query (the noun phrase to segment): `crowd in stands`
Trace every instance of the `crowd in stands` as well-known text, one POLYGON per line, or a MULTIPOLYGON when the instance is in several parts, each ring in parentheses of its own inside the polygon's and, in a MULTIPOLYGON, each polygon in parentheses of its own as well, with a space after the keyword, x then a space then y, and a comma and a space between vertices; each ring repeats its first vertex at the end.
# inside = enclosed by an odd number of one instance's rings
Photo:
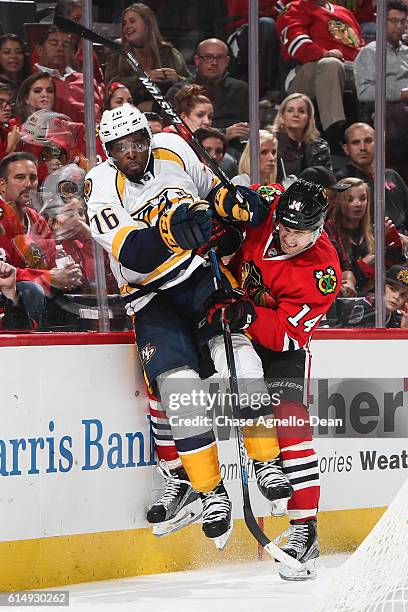
MULTIPOLYGON (((260 185, 278 183, 286 187, 299 177, 325 185, 331 208, 324 228, 338 253, 343 276, 337 312, 322 325, 371 326, 374 320, 374 269, 375 257, 374 220, 376 33, 376 0, 260 0, 259 37, 260 108, 270 109, 260 128, 260 185)), ((29 49, 25 40, 11 32, 0 35, 0 330, 97 330, 96 285, 93 248, 83 196, 84 176, 89 167, 86 157, 83 57, 81 40, 50 23, 43 30, 35 47, 29 49)), ((222 26, 200 37, 193 23, 190 34, 196 36, 195 52, 188 58, 165 36, 166 26, 152 1, 127 5, 121 16, 120 41, 124 49, 132 52, 148 75, 172 104, 188 129, 174 127, 121 55, 107 49, 94 56, 94 105, 97 125, 104 110, 130 102, 146 113, 153 132, 176 132, 191 144, 191 132, 235 185, 251 186, 248 69, 248 1, 224 0, 222 26)), ((386 131, 385 210, 384 222, 386 278, 385 301, 388 327, 408 327, 408 45, 408 0, 387 0, 386 131)), ((82 0, 59 0, 54 12, 80 22, 82 18, 82 0)), ((114 305, 118 291, 105 261, 110 306, 114 305)), ((97 161, 107 159, 97 136, 97 161)), ((121 329, 128 326, 121 308, 121 329)))

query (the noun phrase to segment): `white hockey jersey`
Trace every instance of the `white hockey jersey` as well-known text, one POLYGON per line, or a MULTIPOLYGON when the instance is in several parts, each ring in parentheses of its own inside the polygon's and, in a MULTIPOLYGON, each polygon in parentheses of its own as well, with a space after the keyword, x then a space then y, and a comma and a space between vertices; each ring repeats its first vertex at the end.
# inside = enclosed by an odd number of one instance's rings
POLYGON ((84 188, 92 234, 95 240, 109 253, 111 266, 129 315, 133 314, 154 297, 154 292, 146 292, 145 286, 152 284, 152 290, 169 288, 186 280, 204 260, 190 251, 175 254, 165 246, 156 227, 158 219, 162 213, 182 203, 191 203, 206 196, 218 182, 209 168, 202 164, 186 141, 177 135, 166 133, 159 133, 152 138, 152 155, 145 173, 140 182, 133 182, 106 161, 95 167, 87 174, 84 188))

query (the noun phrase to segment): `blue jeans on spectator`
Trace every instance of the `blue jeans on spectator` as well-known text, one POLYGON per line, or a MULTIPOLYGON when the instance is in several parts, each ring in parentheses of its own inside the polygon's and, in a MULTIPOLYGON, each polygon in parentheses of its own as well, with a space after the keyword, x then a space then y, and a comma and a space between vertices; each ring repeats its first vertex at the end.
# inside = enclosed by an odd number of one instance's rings
POLYGON ((42 326, 46 317, 47 301, 44 290, 41 285, 34 282, 26 281, 18 281, 16 284, 17 291, 21 294, 24 306, 30 318, 35 321, 39 328, 42 326))
MULTIPOLYGON (((274 19, 267 17, 261 17, 259 20, 259 74, 260 96, 262 97, 269 89, 279 89, 280 85, 279 78, 279 67, 280 47, 279 38, 276 31, 276 25, 274 19)), ((248 78, 248 24, 244 24, 228 38, 228 43, 230 44, 233 55, 236 55, 242 74, 241 78, 248 78)))

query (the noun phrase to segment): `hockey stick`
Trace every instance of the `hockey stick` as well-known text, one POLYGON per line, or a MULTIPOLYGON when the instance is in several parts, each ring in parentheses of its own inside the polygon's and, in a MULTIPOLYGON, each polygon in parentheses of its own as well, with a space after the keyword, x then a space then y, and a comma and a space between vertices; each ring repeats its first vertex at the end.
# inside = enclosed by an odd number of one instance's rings
POLYGON ((91 30, 74 21, 56 14, 54 19, 54 23, 60 30, 72 33, 92 42, 103 45, 113 50, 126 58, 128 62, 141 82, 154 99, 167 114, 179 132, 181 126, 186 130, 194 146, 193 148, 205 159, 207 164, 225 187, 229 190, 233 197, 237 200, 241 207, 249 209, 242 195, 232 183, 228 177, 213 159, 202 145, 196 138, 193 133, 183 120, 179 117, 171 103, 164 97, 159 88, 148 76, 144 71, 138 60, 131 52, 124 49, 122 45, 91 30))
MULTIPOLYGON (((237 439, 237 445, 240 469, 244 519, 247 526, 252 535, 270 556, 294 570, 298 570, 302 569, 302 564, 296 559, 286 553, 269 539, 259 526, 253 513, 250 499, 248 481, 247 458, 242 428, 238 425, 235 427, 237 439)), ((232 402, 233 415, 238 423, 240 418, 239 403, 239 391, 233 347, 231 333, 228 323, 222 320, 223 334, 229 378, 230 389, 232 402)), ((209 253, 214 279, 216 289, 222 289, 222 277, 215 249, 210 249, 209 253)))

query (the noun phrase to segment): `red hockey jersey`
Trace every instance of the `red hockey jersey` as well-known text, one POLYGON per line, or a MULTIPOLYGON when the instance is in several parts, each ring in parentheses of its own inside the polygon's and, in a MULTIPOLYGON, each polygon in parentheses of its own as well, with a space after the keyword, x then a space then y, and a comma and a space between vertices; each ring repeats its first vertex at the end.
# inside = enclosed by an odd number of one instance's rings
POLYGON ((315 328, 332 304, 341 286, 341 269, 336 251, 324 231, 314 245, 305 251, 296 255, 279 254, 279 245, 274 234, 273 212, 276 206, 274 201, 269 217, 261 227, 248 229, 239 257, 238 278, 240 284, 248 293, 255 305, 257 319, 248 330, 249 334, 256 343, 275 351, 297 350, 307 344, 315 328))
POLYGON ((277 29, 280 36, 284 61, 296 60, 302 63, 316 61, 323 58, 328 50, 337 49, 341 51, 345 60, 353 61, 364 43, 359 25, 353 13, 344 7, 328 3, 328 8, 316 5, 308 0, 294 0, 279 16, 277 20, 277 29))

